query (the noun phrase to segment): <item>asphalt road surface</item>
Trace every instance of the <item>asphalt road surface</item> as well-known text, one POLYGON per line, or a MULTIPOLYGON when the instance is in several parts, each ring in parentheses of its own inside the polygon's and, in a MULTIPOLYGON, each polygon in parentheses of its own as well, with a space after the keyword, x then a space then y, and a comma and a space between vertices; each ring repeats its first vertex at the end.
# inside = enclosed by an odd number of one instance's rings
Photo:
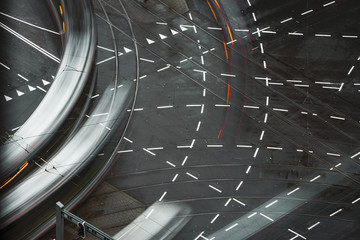
MULTIPOLYGON (((119 73, 122 79, 138 82, 138 90, 130 122, 119 148, 103 150, 101 157, 110 157, 114 152, 118 153, 114 164, 101 184, 74 212, 111 235, 116 234, 153 203, 183 203, 191 210, 183 214, 190 219, 173 239, 355 239, 360 236, 360 79, 360 32, 360 2, 352 0, 285 1, 281 0, 207 1, 180 1, 177 6, 158 0, 113 0, 101 2, 113 27, 119 59, 119 73), (135 74, 138 60, 139 74, 135 74)), ((32 111, 26 98, 32 96, 34 107, 44 95, 42 78, 51 83, 51 74, 55 73, 58 65, 2 29, 2 36, 12 48, 1 61, 1 75, 7 85, 3 90, 2 104, 8 108, 5 115, 17 119, 3 126, 2 134, 20 125, 32 111), (24 59, 18 56, 27 48, 31 49, 24 59), (33 93, 27 85, 37 88, 33 93), (16 74, 26 77, 28 81, 16 74)), ((98 1, 93 1, 98 34, 96 67, 103 77, 99 78, 93 98, 99 97, 113 77, 116 53, 111 39, 106 15, 98 1)), ((26 5, 18 10, 1 9, 1 22, 34 41, 40 37, 4 14, 18 17, 54 30, 56 25, 48 25, 46 13, 38 15, 29 13, 30 6, 26 5), (41 17, 39 21, 28 15, 41 17)), ((60 44, 58 35, 42 30, 43 48, 57 56, 60 44)), ((55 237, 53 231, 43 238, 55 237)))

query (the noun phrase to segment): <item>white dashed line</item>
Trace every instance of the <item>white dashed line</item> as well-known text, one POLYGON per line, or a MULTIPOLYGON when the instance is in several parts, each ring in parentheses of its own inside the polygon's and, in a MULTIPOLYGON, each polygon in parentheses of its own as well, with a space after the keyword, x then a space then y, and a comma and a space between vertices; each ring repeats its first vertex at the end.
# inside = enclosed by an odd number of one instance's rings
POLYGON ((186 172, 187 175, 197 180, 199 179, 197 177, 193 175, 188 172, 186 172))
POLYGON ((143 148, 143 150, 154 156, 156 156, 156 154, 152 152, 145 148, 143 148))
POLYGON ((160 198, 159 201, 162 201, 163 199, 167 193, 166 191, 165 191, 160 198))
POLYGON ((289 18, 284 20, 283 20, 279 23, 284 23, 289 21, 293 19, 294 18, 289 18))
POLYGON ((256 158, 257 154, 258 154, 259 148, 256 148, 255 152, 254 153, 253 158, 256 158))
POLYGON ((208 185, 209 187, 220 193, 222 193, 222 191, 215 187, 211 185, 208 185))
POLYGON ((169 105, 167 106, 157 106, 158 109, 164 109, 169 108, 173 108, 173 106, 169 105))
POLYGON ((300 189, 298 186, 297 188, 287 193, 288 196, 292 194, 300 189))
POLYGON ((320 222, 318 222, 309 227, 306 229, 310 230, 320 224, 320 222))
POLYGON ((140 60, 152 63, 156 62, 153 60, 151 60, 143 58, 139 58, 140 60))
POLYGON ((276 200, 272 202, 266 206, 264 207, 267 208, 278 202, 278 200, 276 200))
POLYGON ((126 153, 133 152, 133 150, 122 150, 118 151, 118 153, 126 153))
POLYGON ((335 3, 335 1, 330 1, 332 2, 329 2, 323 5, 323 7, 325 7, 331 5, 335 3))
POLYGON ((330 118, 340 120, 344 120, 342 121, 347 120, 345 118, 341 117, 334 116, 330 116, 330 118))
POLYGON ((241 181, 236 188, 236 191, 238 191, 243 183, 243 181, 241 181))
POLYGON ((338 209, 338 210, 334 212, 329 215, 331 217, 337 214, 343 210, 344 209, 338 209))
POLYGON ((173 167, 176 167, 176 165, 168 161, 166 161, 166 163, 173 167))
POLYGON ((310 180, 310 182, 312 182, 316 180, 322 176, 319 175, 310 180))
POLYGON ((251 148, 254 146, 248 145, 236 145, 237 147, 242 148, 251 148))
POLYGON ((11 68, 6 65, 0 62, 0 65, 7 69, 7 70, 11 70, 9 69, 11 68))
POLYGON ((172 180, 173 183, 177 178, 179 174, 176 174, 172 180))
POLYGON ((311 10, 309 10, 305 12, 301 13, 301 15, 305 15, 309 13, 313 12, 312 8, 311 10))

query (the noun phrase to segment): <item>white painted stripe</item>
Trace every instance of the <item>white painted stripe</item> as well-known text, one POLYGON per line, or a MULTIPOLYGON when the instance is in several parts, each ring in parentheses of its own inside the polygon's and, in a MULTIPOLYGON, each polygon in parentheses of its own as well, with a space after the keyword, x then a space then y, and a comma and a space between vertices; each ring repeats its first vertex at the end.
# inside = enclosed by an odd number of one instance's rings
POLYGON ((294 18, 289 18, 284 20, 283 20, 279 23, 284 23, 289 21, 293 19, 294 18))
POLYGON ((172 180, 173 183, 177 178, 179 174, 176 174, 172 180))
POLYGON ((133 141, 125 137, 124 138, 125 140, 131 143, 133 143, 133 141))
POLYGON ((158 109, 164 109, 169 108, 173 108, 173 106, 169 105, 167 106, 157 106, 158 109))
POLYGON ((162 201, 163 199, 167 193, 166 191, 165 191, 160 198, 159 201, 162 201))
POLYGON ((222 30, 222 28, 216 27, 207 27, 207 29, 212 30, 222 30))
POLYGON ((254 146, 248 145, 236 145, 237 147, 242 148, 251 148, 254 146))
MULTIPOLYGON (((299 236, 300 237, 304 239, 307 239, 305 237, 294 231, 290 229, 287 230, 297 235, 295 237, 299 236)), ((294 239, 294 238, 293 237, 293 239, 294 239)))
POLYGON ((154 210, 155 209, 151 209, 150 211, 145 218, 146 219, 148 219, 154 210))
POLYGON ((216 107, 230 107, 230 105, 228 104, 215 104, 216 107))
POLYGON ((111 52, 116 52, 113 50, 108 48, 98 45, 97 46, 98 48, 111 52))
POLYGON ((58 63, 60 63, 60 59, 55 56, 44 49, 40 47, 26 38, 21 35, 15 31, 4 24, 0 22, 0 26, 4 29, 6 30, 15 36, 29 45, 43 54, 53 60, 57 62, 58 63))
POLYGON ((237 192, 243 183, 243 181, 241 181, 236 188, 236 190, 237 192))
POLYGON ((199 121, 197 126, 196 131, 199 131, 201 125, 201 121, 199 121))
POLYGON ((327 34, 315 34, 316 37, 331 37, 331 35, 327 34))
POLYGON ((298 187, 297 188, 287 193, 288 196, 297 191, 301 188, 298 187))
POLYGON ((320 222, 318 222, 309 227, 306 229, 310 230, 316 226, 320 224, 320 222))
POLYGON ((220 193, 222 193, 222 191, 215 187, 211 185, 208 185, 209 187, 220 193))
POLYGON ((256 158, 257 154, 258 154, 259 148, 256 148, 255 152, 254 153, 253 158, 256 158))
POLYGON ((276 150, 282 150, 284 149, 280 147, 276 147, 268 146, 267 149, 276 150))
POLYGON ((9 69, 11 68, 6 65, 0 62, 0 65, 7 69, 7 70, 11 70, 9 69))
POLYGON ((347 75, 350 75, 353 70, 355 66, 353 65, 348 72, 347 75))
POLYGON ((42 30, 58 35, 61 35, 57 32, 53 31, 46 28, 35 25, 15 17, 9 15, 2 12, 0 12, 0 14, 13 19, 17 21, 21 22, 28 25, 39 29, 42 30))
POLYGON ((28 82, 29 80, 23 76, 19 74, 17 74, 19 77, 28 82))
POLYGON ((176 167, 176 165, 168 161, 165 162, 173 167, 176 167))
POLYGON ((344 35, 341 37, 346 38, 354 38, 355 39, 359 37, 356 35, 344 35))
POLYGON ((255 109, 259 109, 259 107, 257 106, 244 105, 244 108, 250 108, 255 109))
POLYGON ((330 116, 330 118, 340 120, 347 120, 345 118, 341 117, 334 116, 330 116))
POLYGON ((309 13, 313 12, 312 8, 311 10, 309 10, 305 12, 301 13, 301 15, 305 15, 309 13))
POLYGON ((212 220, 210 223, 211 223, 211 224, 215 222, 215 221, 219 216, 219 214, 217 214, 212 220))
POLYGON ((259 214, 264 217, 273 222, 274 220, 266 215, 262 213, 259 214))
POLYGON ((220 75, 222 76, 235 77, 237 76, 233 74, 231 74, 221 73, 220 75))
POLYGON ((118 153, 124 153, 133 152, 133 150, 122 150, 118 151, 118 153))
POLYGON ((103 63, 111 60, 115 58, 115 56, 111 56, 113 57, 110 57, 101 61, 96 63, 96 65, 99 65, 103 63))
POLYGON ((139 58, 140 60, 152 63, 156 62, 153 60, 151 60, 143 58, 139 58))
POLYGON ((342 211, 344 209, 338 209, 338 210, 334 212, 329 215, 331 217, 342 211))
POLYGON ((165 148, 161 147, 154 147, 150 148, 146 148, 151 151, 154 150, 162 150, 165 148))
POLYGON ((232 200, 233 200, 240 204, 244 206, 246 206, 246 204, 240 201, 235 198, 232 198, 232 200))
POLYGON ((279 201, 277 200, 276 200, 272 202, 266 206, 264 207, 267 208, 273 205, 279 201))
POLYGON ((38 86, 37 87, 37 88, 46 93, 47 91, 44 89, 38 86))
POLYGON ((226 231, 226 232, 230 230, 238 225, 238 223, 235 223, 235 224, 224 230, 226 231))
POLYGON ((169 64, 167 64, 167 66, 157 70, 157 72, 163 71, 164 70, 170 68, 171 65, 169 64))
POLYGON ((143 148, 143 150, 149 153, 154 156, 156 156, 156 154, 152 152, 145 148, 143 148))
POLYGON ((197 180, 199 179, 197 177, 193 175, 188 172, 186 172, 187 175, 197 180))
POLYGON ((302 36, 305 35, 303 33, 295 32, 289 32, 288 35, 302 36))
POLYGON ((316 180, 322 176, 319 175, 310 180, 310 182, 312 182, 316 180))
POLYGON ((340 157, 342 155, 335 153, 326 153, 327 155, 332 156, 340 157))
POLYGON ((273 108, 274 111, 278 111, 287 112, 289 111, 287 109, 273 108))
POLYGON ((183 161, 181 165, 182 166, 184 166, 188 158, 188 156, 186 156, 183 161))
POLYGON ((335 3, 335 1, 330 1, 332 2, 329 2, 323 5, 325 7, 335 3))

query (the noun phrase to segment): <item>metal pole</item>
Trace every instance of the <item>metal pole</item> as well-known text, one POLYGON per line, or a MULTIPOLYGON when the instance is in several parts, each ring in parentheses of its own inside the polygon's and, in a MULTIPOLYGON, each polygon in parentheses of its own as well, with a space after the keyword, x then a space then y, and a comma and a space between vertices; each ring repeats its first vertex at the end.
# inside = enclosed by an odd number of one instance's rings
POLYGON ((60 202, 58 201, 56 204, 56 240, 64 240, 64 220, 62 212, 64 205, 60 202))
POLYGON ((56 205, 56 240, 64 240, 64 220, 67 220, 75 224, 79 227, 80 223, 83 227, 85 232, 87 232, 91 234, 99 239, 106 240, 114 240, 112 237, 102 231, 91 224, 87 222, 70 212, 65 209, 64 210, 64 206, 61 202, 57 202, 56 205))

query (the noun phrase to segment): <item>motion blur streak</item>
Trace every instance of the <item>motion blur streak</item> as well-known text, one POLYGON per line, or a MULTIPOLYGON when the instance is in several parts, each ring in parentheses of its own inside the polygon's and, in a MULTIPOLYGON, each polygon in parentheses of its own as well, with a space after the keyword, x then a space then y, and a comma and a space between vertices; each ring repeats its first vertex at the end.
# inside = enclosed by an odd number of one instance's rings
POLYGON ((109 115, 93 118, 89 118, 75 135, 63 145, 61 149, 52 157, 47 161, 57 168, 45 169, 39 169, 29 176, 14 188, 9 191, 7 195, 0 200, 0 205, 5 207, 0 211, 1 229, 17 219, 32 208, 40 204, 50 195, 56 192, 56 190, 85 168, 102 148, 109 137, 111 132, 105 127, 113 128, 123 117, 132 100, 131 95, 133 91, 131 82, 123 82, 123 87, 115 91, 110 91, 112 86, 108 87, 91 115, 108 111, 109 115))
POLYGON ((190 212, 190 208, 183 204, 167 203, 158 203, 152 205, 144 212, 125 228, 115 235, 113 238, 117 240, 131 240, 135 239, 148 240, 153 240, 172 239, 182 228, 191 218, 187 216, 190 212))
POLYGON ((64 17, 67 30, 65 37, 66 44, 63 56, 54 81, 47 93, 37 108, 21 127, 0 148, 0 171, 1 181, 3 181, 12 174, 26 161, 28 161, 38 153, 50 140, 59 129, 73 109, 80 97, 89 79, 93 79, 90 76, 95 57, 96 39, 96 34, 94 24, 94 19, 92 13, 88 11, 78 11, 79 9, 83 10, 82 4, 91 4, 87 1, 64 1, 63 8, 64 17), (69 13, 76 17, 70 19, 69 13))
POLYGON ((1 189, 7 185, 9 183, 21 172, 28 166, 28 162, 26 161, 19 169, 19 170, 13 177, 9 178, 3 183, 2 184, 0 188, 1 189))

